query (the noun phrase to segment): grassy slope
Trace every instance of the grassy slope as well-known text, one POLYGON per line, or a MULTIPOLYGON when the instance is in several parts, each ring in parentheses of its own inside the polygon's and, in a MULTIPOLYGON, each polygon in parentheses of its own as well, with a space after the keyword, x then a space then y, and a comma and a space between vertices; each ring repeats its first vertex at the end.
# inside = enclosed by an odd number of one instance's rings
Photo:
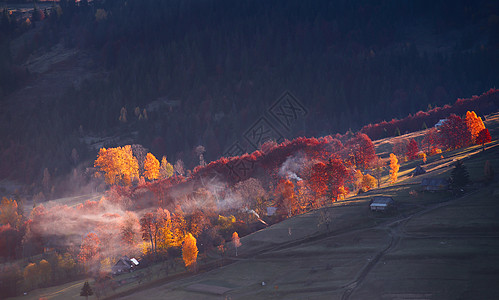
MULTIPOLYGON (((334 219, 329 234, 323 226, 317 226, 320 210, 295 217, 242 238, 238 258, 234 257, 234 249, 230 248, 228 253, 230 264, 192 276, 161 278, 137 289, 137 283, 128 286, 133 289, 126 293, 124 287, 117 290, 120 299, 219 299, 223 296, 207 292, 221 287, 230 289, 225 295, 236 299, 275 298, 298 299, 308 298, 321 299, 395 299, 426 298, 443 299, 476 298, 485 299, 499 296, 499 289, 492 284, 499 280, 499 257, 496 253, 499 246, 497 241, 499 225, 499 184, 497 179, 491 184, 484 186, 479 182, 483 174, 484 161, 490 160, 495 170, 499 170, 499 147, 493 141, 484 153, 476 146, 443 154, 444 158, 430 156, 426 166, 431 172, 416 178, 406 176, 416 164, 412 161, 402 166, 400 181, 394 185, 386 185, 380 189, 336 203, 329 209, 334 219), (420 178, 436 176, 449 176, 450 165, 455 158, 463 158, 475 184, 465 196, 458 198, 448 193, 420 193, 416 196, 410 195, 410 191, 419 191, 420 178), (391 215, 371 214, 366 206, 370 197, 377 194, 393 196, 399 204, 398 213, 391 215), (206 292, 192 291, 198 288, 206 292)), ((44 296, 49 299, 69 299, 79 294, 82 284, 78 283, 38 291, 28 298, 44 296)), ((496 139, 499 122, 499 114, 488 118, 492 136, 496 139)))

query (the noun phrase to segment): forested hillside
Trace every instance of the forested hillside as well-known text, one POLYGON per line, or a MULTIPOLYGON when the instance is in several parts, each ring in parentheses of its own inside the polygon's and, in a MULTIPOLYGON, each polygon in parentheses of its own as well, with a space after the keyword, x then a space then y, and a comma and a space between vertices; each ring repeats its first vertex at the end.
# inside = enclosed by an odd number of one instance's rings
POLYGON ((299 135, 316 136, 359 129, 366 124, 386 120, 449 103, 454 103, 456 99, 480 94, 498 85, 499 13, 496 1, 419 1, 415 2, 385 1, 374 3, 370 1, 237 1, 124 0, 81 2, 76 4, 66 0, 49 10, 35 12, 31 23, 16 21, 4 11, 1 22, 0 95, 3 108, 1 115, 1 156, 11 166, 0 174, 25 180, 41 179, 45 167, 62 176, 76 163, 71 160, 72 148, 78 151, 81 160, 95 156, 82 139, 88 135, 115 136, 137 131, 133 142, 149 148, 158 158, 167 154, 169 160, 183 159, 190 170, 198 163, 198 156, 193 149, 199 145, 205 146, 207 160, 217 159, 235 142, 242 139, 245 131, 262 116, 284 91, 289 90, 306 107, 307 115, 287 131, 277 128, 288 139, 299 135), (48 51, 59 42, 67 48, 85 51, 91 58, 99 75, 90 77, 49 101, 26 99, 36 104, 31 108, 20 108, 24 104, 8 102, 11 94, 35 78, 22 65, 28 57, 48 51), (23 45, 13 54, 11 42, 24 36, 23 45), (159 98, 166 100, 155 106, 147 105, 159 98), (122 107, 126 110, 127 117, 124 123, 122 107), (36 29, 37 34, 26 35, 36 29))

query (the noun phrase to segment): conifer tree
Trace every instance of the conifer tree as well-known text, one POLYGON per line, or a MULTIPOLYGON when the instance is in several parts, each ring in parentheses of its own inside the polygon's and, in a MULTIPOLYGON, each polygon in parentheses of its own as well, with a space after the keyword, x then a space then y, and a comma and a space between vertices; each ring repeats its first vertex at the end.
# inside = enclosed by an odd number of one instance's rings
POLYGON ((85 281, 85 282, 81 290, 80 295, 81 296, 85 296, 87 300, 88 298, 88 297, 93 295, 93 291, 88 282, 89 281, 85 281))
POLYGON ((456 163, 454 168, 451 173, 451 183, 453 188, 456 189, 460 189, 466 186, 469 182, 469 174, 466 167, 465 167, 460 159, 456 163))

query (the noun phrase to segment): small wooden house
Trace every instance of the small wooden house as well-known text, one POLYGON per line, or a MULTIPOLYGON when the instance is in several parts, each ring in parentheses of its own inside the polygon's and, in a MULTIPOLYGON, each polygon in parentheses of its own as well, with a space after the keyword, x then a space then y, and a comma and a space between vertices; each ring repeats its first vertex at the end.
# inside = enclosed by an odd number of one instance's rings
POLYGON ((412 173, 412 177, 413 177, 427 173, 426 172, 426 171, 423 167, 419 165, 415 169, 412 173))
POLYGON ((135 258, 131 258, 131 259, 126 256, 122 256, 117 262, 111 269, 113 275, 116 275, 128 272, 132 272, 139 264, 139 263, 135 258))
POLYGON ((370 207, 371 211, 386 211, 391 209, 395 207, 395 202, 392 197, 384 196, 375 196, 371 199, 370 203, 370 207))
POLYGON ((446 178, 424 178, 421 183, 423 190, 428 191, 445 191, 449 189, 450 185, 449 180, 446 178))

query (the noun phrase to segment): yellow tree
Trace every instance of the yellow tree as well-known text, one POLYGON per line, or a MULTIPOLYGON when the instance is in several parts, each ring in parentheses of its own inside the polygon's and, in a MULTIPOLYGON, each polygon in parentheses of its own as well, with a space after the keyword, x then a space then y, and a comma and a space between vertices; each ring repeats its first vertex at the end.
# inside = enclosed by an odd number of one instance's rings
POLYGON ((186 267, 195 269, 197 258, 198 253, 198 249, 196 244, 196 240, 192 234, 188 233, 185 237, 182 247, 182 256, 186 267))
POLYGON ((3 197, 0 204, 0 224, 10 224, 11 227, 17 229, 20 224, 21 226, 22 219, 22 215, 18 215, 18 205, 16 201, 5 197, 3 197))
POLYGON ((47 260, 43 259, 39 262, 38 266, 39 274, 40 278, 43 283, 44 284, 48 284, 51 278, 52 272, 52 267, 50 263, 47 260))
POLYGON ((130 145, 125 145, 127 146, 105 149, 107 148, 101 148, 97 158, 94 163, 94 167, 98 168, 104 175, 106 183, 111 185, 118 184, 130 185, 132 181, 139 177, 139 168, 137 160, 133 155, 132 150, 130 145))
POLYGON ((363 175, 362 182, 362 187, 365 191, 369 191, 371 189, 376 187, 376 184, 377 182, 375 178, 369 174, 365 174, 367 175, 363 175))
POLYGON ((465 120, 468 130, 471 134, 473 142, 475 143, 478 135, 481 130, 485 129, 484 123, 480 117, 478 117, 474 111, 467 111, 465 120))
POLYGON ((145 177, 150 180, 158 179, 159 175, 159 172, 160 164, 153 154, 149 153, 147 153, 146 158, 144 161, 144 170, 145 168, 144 175, 145 177))
POLYGON ((390 177, 391 183, 395 183, 397 181, 398 173, 400 165, 398 164, 398 160, 395 154, 391 153, 390 156, 390 177))
POLYGON ((32 289, 36 287, 37 285, 38 280, 39 276, 39 269, 36 263, 30 263, 24 268, 23 275, 25 281, 32 289))
POLYGON ((362 189, 363 175, 361 171, 360 170, 356 170, 354 176, 354 183, 355 189, 359 190, 362 189))
POLYGON ((232 236, 232 240, 235 248, 235 251, 236 257, 238 253, 237 252, 238 247, 239 247, 243 244, 240 241, 240 239, 237 232, 234 232, 232 236))
POLYGON ((168 162, 165 156, 163 156, 161 162, 160 168, 159 170, 160 174, 160 178, 165 179, 170 177, 173 176, 174 173, 174 169, 172 165, 168 162))

